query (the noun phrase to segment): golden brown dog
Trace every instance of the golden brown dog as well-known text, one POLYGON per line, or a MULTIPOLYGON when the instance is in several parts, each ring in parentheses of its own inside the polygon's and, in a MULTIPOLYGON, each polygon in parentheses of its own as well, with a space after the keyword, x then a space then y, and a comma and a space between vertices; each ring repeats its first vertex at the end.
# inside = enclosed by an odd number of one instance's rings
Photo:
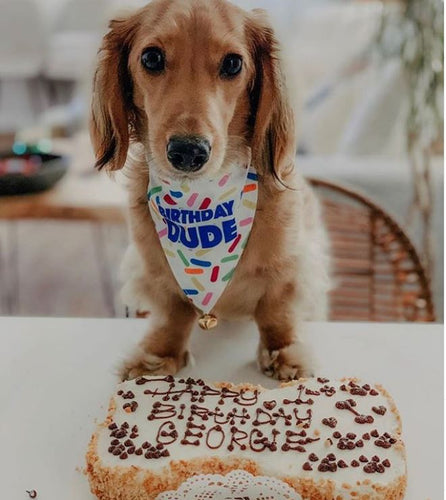
POLYGON ((122 378, 129 378, 148 373, 174 373, 186 363, 188 340, 198 312, 184 296, 167 263, 151 218, 146 197, 150 168, 176 178, 219 175, 237 161, 251 162, 259 174, 259 197, 255 219, 249 241, 234 276, 213 311, 220 318, 254 317, 260 332, 258 355, 259 366, 267 374, 282 379, 290 379, 308 374, 308 361, 299 338, 303 320, 324 319, 327 313, 328 263, 326 239, 316 199, 301 176, 295 170, 295 130, 279 63, 278 46, 273 32, 262 11, 245 12, 225 0, 155 0, 129 17, 112 21, 103 43, 95 77, 92 107, 91 134, 99 168, 120 169, 125 163, 129 179, 131 233, 134 244, 128 251, 123 267, 126 281, 123 292, 126 302, 138 309, 150 310, 151 328, 135 354, 123 365, 122 378), (177 152, 178 141, 182 148, 193 142, 195 154, 186 161, 177 152))

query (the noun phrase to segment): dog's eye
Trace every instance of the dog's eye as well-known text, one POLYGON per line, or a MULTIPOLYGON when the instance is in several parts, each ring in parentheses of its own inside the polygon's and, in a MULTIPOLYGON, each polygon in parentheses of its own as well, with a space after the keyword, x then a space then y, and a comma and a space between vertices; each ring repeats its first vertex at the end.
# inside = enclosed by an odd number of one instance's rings
POLYGON ((220 76, 224 78, 233 78, 241 72, 243 61, 241 56, 236 54, 227 54, 223 60, 220 70, 220 76))
POLYGON ((154 73, 158 73, 164 70, 165 66, 165 59, 163 51, 157 47, 151 47, 144 50, 141 56, 141 62, 144 67, 150 72, 154 73))

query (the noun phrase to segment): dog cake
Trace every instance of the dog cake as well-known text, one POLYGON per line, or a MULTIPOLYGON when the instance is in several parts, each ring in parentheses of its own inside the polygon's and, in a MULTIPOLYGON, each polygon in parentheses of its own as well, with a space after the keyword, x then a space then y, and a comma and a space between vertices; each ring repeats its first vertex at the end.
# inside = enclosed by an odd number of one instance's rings
POLYGON ((406 486, 405 448, 401 438, 401 420, 393 400, 381 386, 363 383, 355 379, 333 381, 323 378, 302 379, 271 390, 247 384, 211 383, 200 380, 158 376, 139 378, 121 383, 111 399, 108 416, 92 437, 87 454, 87 471, 92 492, 101 500, 140 500, 155 499, 163 492, 177 489, 183 482, 196 475, 209 474, 225 475, 239 469, 255 476, 269 476, 286 484, 307 500, 376 499, 397 500, 403 498, 406 486))

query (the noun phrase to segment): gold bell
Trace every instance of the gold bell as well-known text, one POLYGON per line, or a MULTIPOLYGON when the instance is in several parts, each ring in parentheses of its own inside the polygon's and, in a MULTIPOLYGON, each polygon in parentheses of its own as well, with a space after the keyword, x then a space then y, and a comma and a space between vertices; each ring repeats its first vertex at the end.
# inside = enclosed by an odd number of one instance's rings
POLYGON ((215 315, 211 314, 205 314, 199 318, 198 323, 200 327, 204 330, 209 330, 217 326, 218 322, 217 318, 215 315))

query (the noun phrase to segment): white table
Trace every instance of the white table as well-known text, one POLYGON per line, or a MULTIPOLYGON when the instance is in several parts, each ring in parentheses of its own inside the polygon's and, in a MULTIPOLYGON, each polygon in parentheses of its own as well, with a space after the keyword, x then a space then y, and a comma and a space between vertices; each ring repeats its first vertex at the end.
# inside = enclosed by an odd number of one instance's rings
MULTIPOLYGON (((27 500, 26 488, 38 491, 37 500, 92 500, 86 478, 81 471, 84 465, 84 453, 96 419, 102 420, 106 412, 108 400, 116 381, 115 366, 139 339, 147 327, 147 320, 0 318, 0 365, 1 387, 0 418, 0 498, 6 500, 27 500)), ((409 476, 408 500, 437 500, 443 497, 443 374, 442 367, 443 345, 443 325, 412 325, 320 323, 307 325, 307 337, 315 352, 319 367, 318 374, 330 377, 355 376, 385 385, 394 397, 402 415, 404 438, 407 444, 409 476)), ((183 370, 184 375, 204 377, 213 380, 249 381, 273 387, 276 383, 257 372, 254 361, 257 332, 251 323, 224 324, 212 332, 195 331, 191 342, 196 365, 183 370)))

